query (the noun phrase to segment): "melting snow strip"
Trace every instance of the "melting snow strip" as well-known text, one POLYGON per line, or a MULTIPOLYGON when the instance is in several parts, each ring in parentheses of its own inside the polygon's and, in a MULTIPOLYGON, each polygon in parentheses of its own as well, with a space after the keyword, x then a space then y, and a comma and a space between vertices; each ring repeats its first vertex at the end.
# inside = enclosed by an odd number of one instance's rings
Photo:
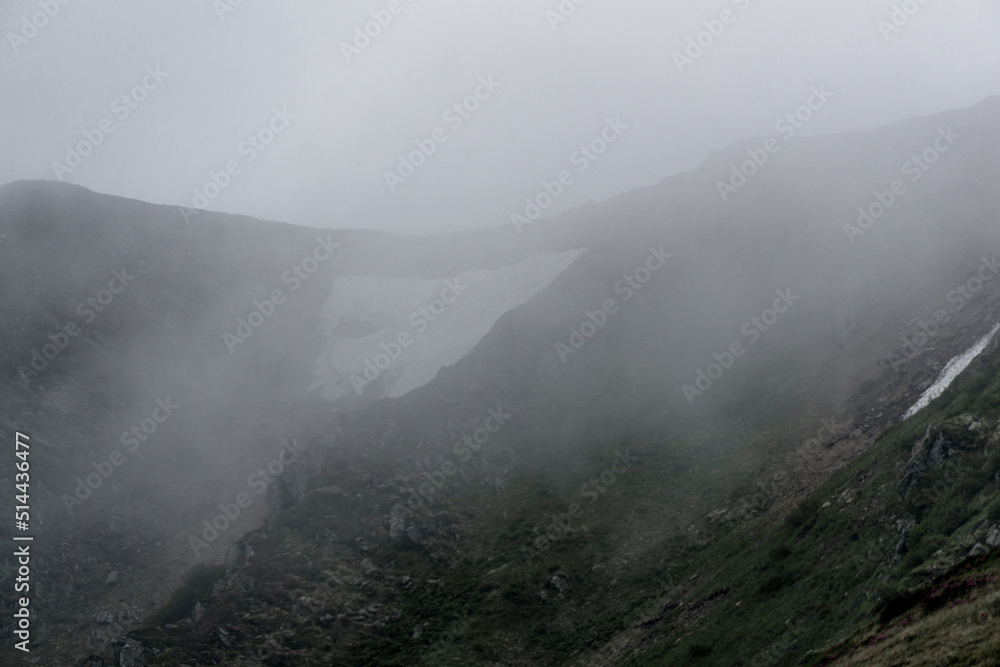
POLYGON ((978 355, 982 353, 1000 328, 1000 324, 996 324, 993 329, 968 350, 949 361, 937 379, 903 415, 904 420, 915 414, 944 392, 953 381, 978 355))

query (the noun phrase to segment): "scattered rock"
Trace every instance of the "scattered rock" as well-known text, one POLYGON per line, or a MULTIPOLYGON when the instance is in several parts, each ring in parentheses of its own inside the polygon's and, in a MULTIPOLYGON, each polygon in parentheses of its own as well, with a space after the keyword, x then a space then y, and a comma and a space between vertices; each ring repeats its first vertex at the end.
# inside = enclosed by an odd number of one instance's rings
POLYGON ((96 624, 103 626, 111 625, 114 621, 114 614, 108 611, 104 611, 97 614, 96 619, 96 624))
POLYGON ((560 592, 564 591, 570 587, 570 583, 567 577, 562 574, 557 574, 549 580, 547 586, 560 592))
POLYGON ((226 648, 231 647, 234 641, 232 634, 228 631, 221 627, 217 627, 209 633, 209 637, 226 648))
POLYGON ((107 576, 105 583, 107 585, 111 585, 116 584, 119 580, 121 574, 117 571, 111 571, 107 576))
POLYGON ((396 504, 391 510, 389 520, 389 536, 391 544, 397 548, 405 548, 410 544, 405 525, 406 508, 400 504, 396 504))
POLYGON ((192 620, 196 623, 200 622, 201 618, 203 617, 205 612, 205 608, 199 600, 195 605, 192 614, 192 620))
POLYGON ((119 667, 141 667, 146 664, 146 660, 142 644, 133 639, 119 638, 112 643, 121 645, 116 647, 116 649, 119 667))
POLYGON ((943 432, 939 433, 936 438, 932 441, 930 433, 930 425, 923 436, 913 448, 913 454, 897 485, 897 492, 906 499, 910 491, 927 471, 933 467, 941 467, 957 450, 953 443, 946 438, 943 432))
POLYGON ((321 603, 315 599, 311 597, 307 596, 303 596, 299 598, 299 603, 306 608, 312 613, 317 613, 322 607, 321 603))
POLYGON ((412 588, 414 581, 411 577, 407 575, 403 575, 400 581, 400 585, 403 589, 408 590, 412 588))
POLYGON ((969 556, 977 556, 986 554, 990 552, 990 549, 981 543, 977 543, 969 552, 969 556))
POLYGON ((995 548, 1000 546, 1000 526, 994 524, 990 529, 986 538, 986 545, 995 548))
POLYGON ((375 605, 369 605, 369 606, 354 613, 348 616, 349 620, 356 621, 360 621, 367 620, 378 615, 375 605))
POLYGON ((412 543, 418 546, 423 545, 423 536, 419 528, 415 525, 410 525, 406 530, 406 534, 412 543))
POLYGON ((419 639, 422 635, 422 629, 420 626, 416 626, 413 631, 412 639, 414 640, 419 639))

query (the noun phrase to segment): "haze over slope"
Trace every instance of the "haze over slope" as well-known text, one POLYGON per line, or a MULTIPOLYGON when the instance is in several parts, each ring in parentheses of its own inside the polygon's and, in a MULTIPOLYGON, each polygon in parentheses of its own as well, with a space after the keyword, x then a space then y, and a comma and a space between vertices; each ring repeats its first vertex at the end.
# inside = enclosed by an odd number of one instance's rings
POLYGON ((944 364, 997 323, 992 271, 1000 197, 1000 97, 967 109, 900 122, 874 131, 782 141, 776 152, 758 137, 712 154, 693 172, 534 224, 415 238, 348 229, 318 230, 206 212, 187 223, 178 209, 96 194, 75 186, 33 181, 0 186, 0 330, 4 331, 3 432, 28 431, 38 443, 33 502, 43 530, 39 576, 53 583, 35 596, 39 649, 68 662, 88 653, 119 660, 124 635, 164 603, 187 563, 221 561, 230 543, 228 576, 216 596, 199 592, 208 615, 164 631, 160 622, 136 636, 151 663, 193 659, 191 646, 229 664, 248 654, 267 664, 321 664, 330 657, 359 665, 371 653, 411 665, 447 657, 561 665, 597 655, 619 635, 652 576, 688 567, 714 536, 701 519, 764 469, 769 474, 824 416, 842 416, 845 439, 829 438, 829 457, 806 465, 784 502, 786 510, 867 446, 911 404, 944 364), (438 296, 449 308, 358 394, 348 377, 391 345, 438 296), (541 550, 536 541, 547 521, 580 501, 585 489, 596 497, 582 520, 589 529, 541 550), (484 604, 467 622, 485 629, 495 614, 503 626, 494 640, 434 643, 461 608, 484 604), (582 596, 565 605, 564 591, 548 581, 559 572, 582 596), (161 404, 178 406, 149 433, 142 426, 161 404), (235 516, 217 522, 241 493, 251 501, 235 516), (467 287, 450 308, 443 295, 454 280, 467 287), (977 275, 983 283, 958 304, 958 288, 977 275), (123 451, 135 425, 145 437, 134 450, 123 451), (575 626, 567 621, 581 609, 601 609, 575 626), (431 603, 439 584, 448 605, 431 603), (522 566, 525 545, 540 552, 522 566), (112 624, 92 619, 114 608, 112 624), (301 447, 290 462, 286 441, 301 447))

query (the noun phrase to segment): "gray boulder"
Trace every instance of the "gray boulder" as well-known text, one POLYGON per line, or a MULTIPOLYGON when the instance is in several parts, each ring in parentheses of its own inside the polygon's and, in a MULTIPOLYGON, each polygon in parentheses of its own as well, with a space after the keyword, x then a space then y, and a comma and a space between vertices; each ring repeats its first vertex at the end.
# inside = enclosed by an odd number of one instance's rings
POLYGON ((977 543, 970 551, 968 555, 972 557, 986 554, 990 552, 990 549, 981 543, 977 543))
POLYGON ((557 574, 551 578, 547 584, 549 588, 562 592, 570 587, 570 583, 567 577, 562 574, 557 574))
POLYGON ((147 661, 144 648, 141 643, 136 640, 122 636, 119 636, 112 639, 111 644, 113 648, 116 659, 114 663, 118 667, 144 667, 147 661))

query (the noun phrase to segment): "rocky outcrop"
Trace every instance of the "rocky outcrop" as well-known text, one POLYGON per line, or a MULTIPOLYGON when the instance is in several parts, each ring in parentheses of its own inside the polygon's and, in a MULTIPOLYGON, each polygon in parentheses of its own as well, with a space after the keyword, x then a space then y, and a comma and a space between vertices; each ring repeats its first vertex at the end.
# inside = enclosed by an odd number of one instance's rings
POLYGON ((902 535, 895 547, 893 558, 891 564, 894 566, 901 562, 904 556, 907 552, 907 541, 910 533, 916 524, 915 520, 911 518, 897 519, 895 526, 897 532, 902 535))
POLYGON ((986 545, 992 548, 1000 547, 1000 525, 994 524, 989 530, 985 542, 986 545))
POLYGON ((919 442, 914 446, 912 455, 897 485, 897 490, 904 498, 908 498, 911 491, 919 482, 922 476, 930 469, 942 467, 952 456, 961 451, 961 447, 947 437, 943 431, 938 433, 936 437, 931 436, 930 425, 919 442))
POLYGON ((99 654, 93 655, 77 663, 75 667, 143 667, 148 664, 148 660, 151 654, 139 641, 123 636, 119 636, 112 639, 107 647, 99 654))
POLYGON ((980 543, 976 543, 969 553, 969 557, 973 557, 988 554, 990 551, 990 549, 984 545, 980 543))

